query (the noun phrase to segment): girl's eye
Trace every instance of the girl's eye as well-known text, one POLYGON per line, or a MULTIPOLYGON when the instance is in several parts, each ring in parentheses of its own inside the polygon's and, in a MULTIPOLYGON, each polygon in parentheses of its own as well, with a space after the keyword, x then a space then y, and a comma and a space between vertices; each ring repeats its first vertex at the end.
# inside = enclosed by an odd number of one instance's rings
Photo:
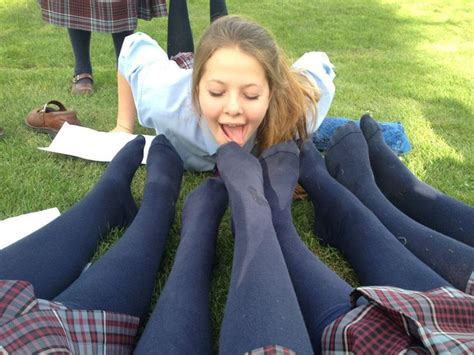
POLYGON ((223 95, 223 93, 221 92, 217 92, 209 91, 210 96, 213 97, 219 97, 223 95))
POLYGON ((250 95, 245 95, 245 97, 249 100, 258 100, 259 96, 259 95, 252 96, 250 95))

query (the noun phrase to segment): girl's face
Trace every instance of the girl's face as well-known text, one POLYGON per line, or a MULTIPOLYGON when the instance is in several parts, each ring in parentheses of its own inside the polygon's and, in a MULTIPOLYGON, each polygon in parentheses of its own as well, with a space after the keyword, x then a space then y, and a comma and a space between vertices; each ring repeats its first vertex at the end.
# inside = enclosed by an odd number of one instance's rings
POLYGON ((257 130, 264 118, 269 105, 270 91, 263 67, 255 58, 235 48, 220 48, 206 62, 203 75, 198 86, 198 95, 200 107, 203 116, 207 121, 210 130, 218 144, 221 145, 232 141, 242 146, 248 141, 257 130))

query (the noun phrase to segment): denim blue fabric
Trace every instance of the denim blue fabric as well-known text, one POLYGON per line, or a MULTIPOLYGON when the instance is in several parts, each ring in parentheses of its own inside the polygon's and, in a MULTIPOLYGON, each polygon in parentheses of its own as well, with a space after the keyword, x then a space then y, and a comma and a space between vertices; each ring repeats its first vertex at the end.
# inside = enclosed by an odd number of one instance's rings
MULTIPOLYGON (((412 148, 408 138, 404 130, 403 125, 399 122, 378 122, 382 130, 385 141, 395 154, 400 155, 408 153, 412 148)), ((354 120, 342 117, 326 117, 317 131, 313 133, 312 140, 318 150, 323 152, 327 150, 330 138, 338 127, 342 126, 350 121, 354 121, 357 125, 361 125, 359 120, 354 120)))

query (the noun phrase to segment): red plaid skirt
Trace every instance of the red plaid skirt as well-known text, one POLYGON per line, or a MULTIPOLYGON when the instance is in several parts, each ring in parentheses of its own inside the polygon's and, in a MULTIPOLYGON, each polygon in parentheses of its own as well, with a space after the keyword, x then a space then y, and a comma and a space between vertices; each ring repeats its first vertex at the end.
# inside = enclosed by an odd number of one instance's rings
POLYGON ((47 22, 58 26, 94 32, 106 32, 115 33, 125 31, 135 30, 137 26, 137 18, 148 20, 153 18, 167 15, 166 0, 91 0, 87 1, 73 0, 38 0, 42 13, 43 20, 47 22))

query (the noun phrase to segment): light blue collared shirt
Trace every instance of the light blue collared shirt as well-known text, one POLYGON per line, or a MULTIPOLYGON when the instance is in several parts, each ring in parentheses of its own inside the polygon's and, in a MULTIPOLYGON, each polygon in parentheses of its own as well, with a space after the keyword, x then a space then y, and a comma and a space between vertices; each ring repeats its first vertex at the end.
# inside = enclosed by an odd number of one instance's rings
MULTIPOLYGON (((205 120, 200 118, 193 108, 191 91, 192 79, 192 69, 181 69, 173 60, 169 60, 167 55, 157 42, 144 33, 138 32, 125 38, 119 58, 118 69, 130 85, 133 94, 139 122, 142 126, 155 129, 158 134, 164 134, 173 145, 183 160, 185 169, 199 171, 208 171, 213 169, 215 164, 215 154, 219 146, 208 128, 205 120)), ((328 111, 333 98, 335 89, 333 82, 334 75, 333 66, 324 52, 312 52, 304 54, 293 66, 301 69, 308 77, 321 91, 321 97, 318 107, 318 121, 315 127, 309 127, 308 132, 314 132, 322 122, 328 111)), ((244 149, 250 152, 253 147, 255 136, 246 143, 244 149)))

